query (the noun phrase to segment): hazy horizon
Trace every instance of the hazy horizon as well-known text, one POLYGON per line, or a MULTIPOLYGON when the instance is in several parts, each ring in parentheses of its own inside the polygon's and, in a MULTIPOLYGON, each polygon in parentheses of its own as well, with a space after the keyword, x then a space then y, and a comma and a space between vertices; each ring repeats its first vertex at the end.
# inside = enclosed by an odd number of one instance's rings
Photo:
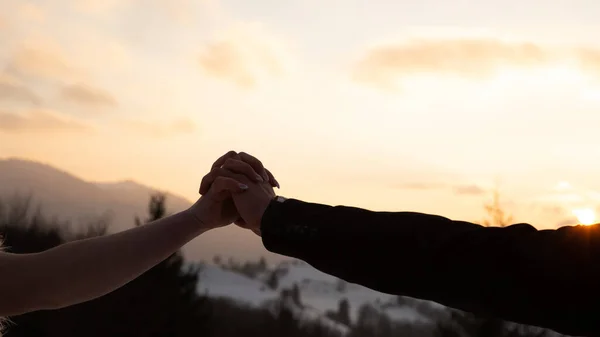
POLYGON ((519 222, 529 222, 539 228, 550 228, 584 219, 595 219, 600 210, 600 150, 595 144, 595 127, 600 121, 600 44, 595 37, 600 5, 590 1, 527 2, 487 0, 475 3, 453 4, 440 1, 374 1, 367 6, 362 2, 269 1, 201 0, 152 1, 44 0, 0 3, 0 98, 0 158, 17 157, 49 164, 89 181, 104 182, 130 179, 195 200, 200 180, 215 159, 229 150, 245 151, 259 157, 281 182, 280 195, 316 202, 351 205, 377 210, 407 210, 427 212, 470 221, 478 221, 497 181, 507 208, 519 222))

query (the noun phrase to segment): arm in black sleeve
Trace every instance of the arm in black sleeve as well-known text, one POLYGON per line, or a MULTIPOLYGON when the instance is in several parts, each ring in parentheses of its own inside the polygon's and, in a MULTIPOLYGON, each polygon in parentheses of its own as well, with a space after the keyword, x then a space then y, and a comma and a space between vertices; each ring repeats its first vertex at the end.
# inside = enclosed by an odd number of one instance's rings
POLYGON ((362 285, 381 292, 433 301, 451 307, 482 315, 488 315, 519 323, 549 328, 561 333, 582 336, 597 335, 600 331, 600 228, 596 226, 565 227, 555 230, 538 230, 527 224, 518 224, 503 228, 482 226, 471 223, 451 220, 439 216, 410 212, 377 212, 351 207, 321 205, 290 199, 284 202, 272 201, 263 216, 261 231, 264 245, 269 251, 304 260, 320 270, 350 282, 362 285))

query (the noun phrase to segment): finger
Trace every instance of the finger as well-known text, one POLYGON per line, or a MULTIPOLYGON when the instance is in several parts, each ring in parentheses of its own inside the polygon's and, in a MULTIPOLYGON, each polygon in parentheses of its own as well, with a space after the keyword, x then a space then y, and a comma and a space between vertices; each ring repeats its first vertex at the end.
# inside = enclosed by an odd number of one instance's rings
POLYGON ((230 158, 234 158, 239 155, 236 152, 232 150, 228 152, 216 160, 213 164, 211 168, 211 169, 220 167, 224 164, 226 160, 230 158))
POLYGON ((242 219, 244 218, 239 217, 234 223, 240 227, 245 228, 247 227, 246 222, 242 219))
POLYGON ((243 161, 234 159, 229 157, 225 162, 221 168, 229 170, 235 173, 243 174, 249 179, 253 180, 255 182, 264 182, 264 179, 247 163, 243 161))
POLYGON ((209 190, 214 182, 217 178, 222 176, 227 177, 241 181, 240 175, 235 173, 231 171, 220 167, 213 168, 207 175, 206 174, 203 178, 200 185, 199 192, 202 195, 206 194, 209 190))
POLYGON ((265 170, 265 169, 261 161, 254 157, 244 152, 241 152, 238 154, 242 161, 246 162, 247 163, 253 168, 255 172, 257 172, 263 177, 264 181, 269 182, 269 177, 265 170))
POLYGON ((268 176, 269 176, 269 180, 272 186, 275 187, 280 188, 280 184, 278 182, 274 177, 272 173, 267 169, 265 167, 265 170, 268 176))
POLYGON ((219 176, 215 180, 211 187, 211 191, 214 195, 217 201, 221 201, 234 194, 243 192, 248 189, 248 186, 234 179, 229 177, 219 176))

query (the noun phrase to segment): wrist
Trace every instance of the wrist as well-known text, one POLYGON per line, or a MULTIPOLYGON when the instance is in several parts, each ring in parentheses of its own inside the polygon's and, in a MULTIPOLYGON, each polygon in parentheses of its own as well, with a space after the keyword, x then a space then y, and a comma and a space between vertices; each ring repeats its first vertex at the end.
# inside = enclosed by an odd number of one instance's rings
POLYGON ((202 216, 201 212, 199 212, 193 206, 184 211, 189 220, 189 223, 199 230, 203 231, 207 231, 213 228, 214 228, 206 218, 202 216))

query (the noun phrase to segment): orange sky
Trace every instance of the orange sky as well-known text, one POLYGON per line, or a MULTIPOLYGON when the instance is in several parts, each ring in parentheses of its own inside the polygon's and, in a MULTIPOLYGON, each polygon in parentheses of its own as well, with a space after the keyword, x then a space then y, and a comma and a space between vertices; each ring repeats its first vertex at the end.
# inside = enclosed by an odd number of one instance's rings
POLYGON ((594 36, 600 5, 590 1, 527 2, 487 0, 463 6, 441 1, 372 1, 367 9, 362 1, 276 1, 190 0, 158 1, 41 0, 0 3, 0 157, 20 157, 47 162, 89 180, 108 181, 130 178, 194 199, 201 178, 214 159, 230 149, 256 154, 270 167, 283 185, 281 195, 334 204, 348 204, 382 210, 412 210, 430 212, 467 220, 479 220, 490 188, 500 179, 503 196, 517 220, 548 228, 574 221, 572 210, 597 209, 600 204, 600 150, 596 145, 596 129, 600 122, 600 46, 594 36))

